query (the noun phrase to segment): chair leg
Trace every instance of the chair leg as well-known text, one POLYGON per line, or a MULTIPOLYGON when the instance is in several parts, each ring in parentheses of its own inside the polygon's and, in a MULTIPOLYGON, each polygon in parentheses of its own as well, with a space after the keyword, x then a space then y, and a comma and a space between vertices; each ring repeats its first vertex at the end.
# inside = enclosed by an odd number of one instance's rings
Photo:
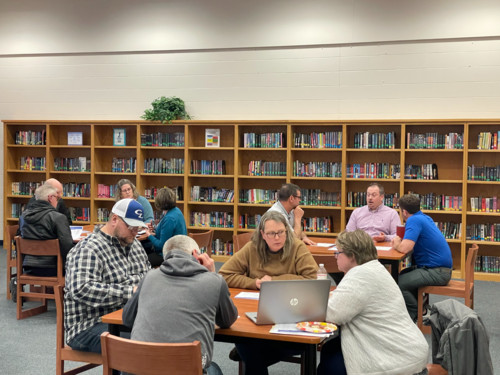
POLYGON ((241 375, 245 375, 245 370, 243 361, 239 361, 238 364, 238 374, 241 375))

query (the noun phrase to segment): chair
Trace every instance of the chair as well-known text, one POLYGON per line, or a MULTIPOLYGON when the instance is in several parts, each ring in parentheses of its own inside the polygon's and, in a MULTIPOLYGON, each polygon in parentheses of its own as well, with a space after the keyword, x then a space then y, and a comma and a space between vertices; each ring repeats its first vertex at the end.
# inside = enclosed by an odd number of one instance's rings
POLYGON ((197 243, 200 248, 205 248, 207 253, 211 258, 212 254, 212 243, 214 232, 214 230, 208 230, 210 231, 200 233, 194 232, 188 233, 189 237, 193 238, 197 243))
POLYGON ((16 267, 16 259, 15 248, 12 247, 15 241, 15 237, 19 228, 19 225, 10 225, 7 226, 9 238, 8 241, 8 246, 6 247, 7 255, 7 260, 6 264, 7 270, 7 289, 6 296, 8 300, 12 298, 10 291, 10 284, 12 277, 16 277, 16 273, 11 270, 16 267))
POLYGON ((233 253, 235 253, 241 249, 246 243, 250 241, 253 234, 253 232, 247 232, 236 235, 233 235, 233 245, 234 245, 233 249, 233 253))
POLYGON ((428 375, 448 375, 448 371, 438 364, 427 364, 428 375))
POLYGON ((103 374, 111 375, 113 369, 124 372, 145 375, 167 374, 171 375, 198 375, 202 374, 201 345, 199 341, 195 341, 190 343, 156 343, 142 342, 123 338, 112 335, 108 332, 104 332, 101 336, 101 341, 103 364, 103 374))
POLYGON ((49 240, 32 240, 26 239, 16 236, 16 247, 17 255, 16 259, 17 275, 17 318, 18 320, 30 317, 47 311, 47 299, 55 299, 54 293, 47 293, 46 287, 55 287, 58 285, 64 285, 64 281, 62 265, 62 259, 59 247, 59 240, 55 239, 49 240), (57 276, 51 277, 33 276, 24 273, 22 266, 24 255, 53 256, 57 256, 57 276), (37 299, 41 299, 41 305, 23 310, 23 298, 37 299), (40 291, 34 291, 32 286, 41 286, 40 291), (30 287, 29 291, 25 292, 23 286, 28 284, 30 287))
POLYGON ((97 353, 86 352, 75 350, 65 344, 64 313, 64 306, 63 302, 64 292, 64 285, 59 285, 54 288, 56 309, 56 319, 57 323, 56 338, 56 375, 67 375, 78 374, 98 366, 102 364, 102 358, 101 354, 97 353), (84 362, 85 364, 67 371, 64 371, 64 361, 84 362))
POLYGON ((473 244, 468 253, 466 261, 465 272, 465 281, 457 280, 452 280, 445 286, 425 286, 418 289, 418 307, 417 324, 423 333, 431 333, 430 327, 423 325, 423 309, 425 300, 428 300, 429 294, 434 294, 447 296, 464 298, 466 307, 467 306, 473 310, 474 304, 474 268, 478 251, 478 244, 473 244))

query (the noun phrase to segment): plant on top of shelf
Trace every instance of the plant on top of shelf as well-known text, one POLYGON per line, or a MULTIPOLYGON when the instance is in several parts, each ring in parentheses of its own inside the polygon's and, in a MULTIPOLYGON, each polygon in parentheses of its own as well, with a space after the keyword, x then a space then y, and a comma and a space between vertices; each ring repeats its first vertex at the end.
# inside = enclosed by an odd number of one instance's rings
POLYGON ((151 109, 146 109, 143 116, 141 118, 152 121, 160 121, 163 123, 170 123, 174 120, 181 119, 191 119, 185 109, 185 104, 183 100, 177 97, 166 97, 162 96, 162 97, 155 99, 151 104, 153 108, 151 109))

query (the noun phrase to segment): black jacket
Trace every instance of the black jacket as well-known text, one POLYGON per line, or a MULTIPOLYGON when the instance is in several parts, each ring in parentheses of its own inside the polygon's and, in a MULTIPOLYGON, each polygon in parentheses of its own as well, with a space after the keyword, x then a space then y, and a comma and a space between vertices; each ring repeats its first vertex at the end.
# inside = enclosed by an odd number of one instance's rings
MULTIPOLYGON (((66 257, 69 251, 73 246, 73 242, 69 225, 65 216, 57 211, 49 202, 40 200, 35 200, 23 213, 20 220, 20 225, 21 237, 27 239, 41 240, 54 239, 59 239, 61 255, 65 264, 66 257)), ((27 266, 47 268, 56 267, 56 261, 55 257, 47 256, 32 256, 26 255, 22 266, 27 266)))
MULTIPOLYGON (((64 214, 67 219, 68 223, 68 225, 72 225, 72 221, 70 213, 68 209, 65 204, 63 199, 59 199, 57 204, 56 211, 61 213, 64 214)), ((26 207, 28 210, 31 206, 33 204, 37 201, 34 195, 29 201, 26 207)))

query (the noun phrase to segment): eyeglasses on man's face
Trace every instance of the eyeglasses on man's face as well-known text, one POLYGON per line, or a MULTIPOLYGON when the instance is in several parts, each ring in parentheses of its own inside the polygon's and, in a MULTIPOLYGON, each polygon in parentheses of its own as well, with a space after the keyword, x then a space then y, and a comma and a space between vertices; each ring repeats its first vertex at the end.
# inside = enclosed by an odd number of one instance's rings
POLYGON ((344 251, 334 251, 333 254, 335 257, 336 258, 338 258, 339 254, 344 253, 344 251))
POLYGON ((282 231, 273 232, 275 231, 271 232, 264 233, 266 237, 272 238, 281 237, 286 234, 286 230, 280 230, 282 231))
POLYGON ((128 225, 122 217, 120 217, 121 221, 126 225, 128 230, 132 232, 138 232, 141 228, 142 227, 130 226, 128 225))

